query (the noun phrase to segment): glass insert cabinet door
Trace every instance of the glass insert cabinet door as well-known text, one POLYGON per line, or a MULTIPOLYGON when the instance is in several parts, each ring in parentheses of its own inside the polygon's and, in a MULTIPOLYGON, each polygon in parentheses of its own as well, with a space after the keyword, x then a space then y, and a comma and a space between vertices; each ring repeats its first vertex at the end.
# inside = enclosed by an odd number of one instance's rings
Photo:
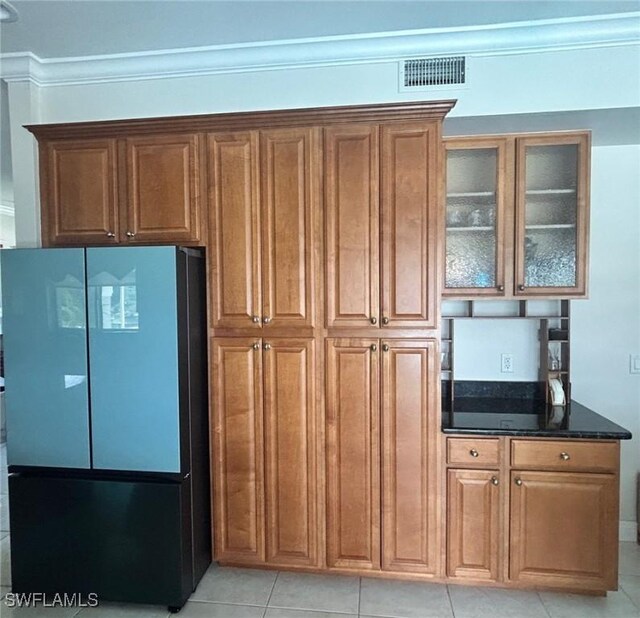
POLYGON ((505 290, 504 253, 505 170, 507 141, 502 139, 474 138, 473 141, 452 139, 445 142, 446 152, 446 232, 445 245, 446 249, 445 292, 447 296, 481 295, 502 296, 505 290))
POLYGON ((517 139, 516 245, 516 295, 570 295, 586 293, 587 236, 588 216, 589 134, 575 134, 564 136, 534 136, 517 139))

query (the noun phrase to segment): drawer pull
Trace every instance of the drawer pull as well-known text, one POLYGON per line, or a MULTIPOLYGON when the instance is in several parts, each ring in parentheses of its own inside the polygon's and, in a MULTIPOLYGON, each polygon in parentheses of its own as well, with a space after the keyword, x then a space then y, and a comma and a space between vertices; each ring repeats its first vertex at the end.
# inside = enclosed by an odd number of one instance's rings
POLYGON ((561 452, 560 455, 560 459, 564 461, 568 461, 570 459, 570 455, 566 452, 561 452))
POLYGON ((377 323, 377 319, 376 317, 372 317, 370 318, 370 322, 372 325, 376 325, 377 323))
POLYGON ((472 457, 476 458, 479 456, 479 452, 475 449, 471 449, 469 452, 472 457))
POLYGON ((522 480, 520 478, 516 478, 515 480, 515 484, 518 486, 521 486, 522 484, 522 480))
POLYGON ((499 479, 495 476, 494 475, 491 479, 491 483, 495 486, 499 485, 499 479))

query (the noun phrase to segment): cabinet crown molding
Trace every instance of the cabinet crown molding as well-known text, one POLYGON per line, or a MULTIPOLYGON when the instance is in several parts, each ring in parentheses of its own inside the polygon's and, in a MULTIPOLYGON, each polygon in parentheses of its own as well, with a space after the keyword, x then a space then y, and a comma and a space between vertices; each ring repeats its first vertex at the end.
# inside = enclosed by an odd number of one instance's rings
POLYGON ((304 109, 289 109, 269 111, 228 113, 184 116, 73 123, 26 125, 27 129, 34 134, 39 141, 62 138, 66 139, 90 137, 126 137, 131 135, 205 132, 267 129, 282 127, 315 126, 351 122, 379 122, 424 120, 428 119, 441 120, 456 105, 456 100, 409 102, 383 104, 310 108, 304 109))

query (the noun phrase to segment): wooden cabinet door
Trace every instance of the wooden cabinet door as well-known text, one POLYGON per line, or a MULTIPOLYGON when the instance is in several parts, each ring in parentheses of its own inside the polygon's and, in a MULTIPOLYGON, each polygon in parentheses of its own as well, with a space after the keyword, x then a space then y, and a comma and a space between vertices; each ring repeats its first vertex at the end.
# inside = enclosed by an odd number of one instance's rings
POLYGON ((528 472, 512 471, 511 491, 510 580, 523 584, 600 590, 615 589, 617 585, 618 511, 618 488, 616 475, 584 473, 528 472))
POLYGON ((436 442, 438 434, 436 389, 438 373, 436 358, 437 343, 433 341, 403 340, 387 340, 382 342, 382 402, 381 411, 382 453, 382 566, 383 570, 431 573, 436 570, 436 521, 438 496, 436 442))
POLYGON ((319 150, 317 130, 301 128, 297 129, 282 129, 260 132, 261 150, 261 185, 263 256, 263 324, 270 326, 314 326, 314 267, 314 220, 319 184, 318 156, 319 150))
POLYGON ((501 537, 499 530, 499 518, 500 500, 499 475, 497 471, 449 469, 447 479, 447 575, 451 577, 476 579, 497 580, 498 574, 501 537))
POLYGON ((43 243, 47 245, 82 244, 106 244, 118 241, 117 157, 116 141, 112 139, 88 139, 82 140, 46 142, 41 148, 40 154, 43 243))
POLYGON ((326 272, 326 292, 327 326, 368 326, 379 323, 379 160, 378 125, 357 124, 353 125, 331 127, 324 129, 325 169, 326 272))
POLYGON ((263 442, 264 438, 262 410, 262 354, 260 340, 249 338, 214 339, 211 353, 212 369, 211 391, 212 401, 211 441, 213 452, 211 471, 214 485, 213 512, 214 554, 216 560, 249 563, 262 563, 265 559, 263 442))
POLYGON ((276 564, 318 566, 318 561, 317 474, 316 459, 315 371, 314 344, 312 339, 268 339, 264 351, 265 459, 266 541, 268 563, 276 564))
POLYGON ((258 132, 213 133, 208 137, 210 235, 210 264, 212 285, 211 313, 212 327, 249 327, 260 328, 262 319, 259 188, 258 183, 258 132))
POLYGON ((388 321, 388 326, 431 328, 437 327, 438 295, 440 283, 437 279, 437 236, 439 199, 440 131, 438 122, 424 122, 388 124, 382 126, 381 175, 382 199, 381 261, 382 279, 382 324, 388 321))
POLYGON ((590 141, 589 132, 561 136, 555 135, 516 138, 517 165, 516 208, 515 285, 514 294, 520 296, 585 296, 587 291, 590 141))
POLYGON ((125 142, 126 152, 126 188, 122 200, 126 207, 127 215, 122 224, 122 239, 129 242, 179 242, 198 241, 200 237, 200 178, 198 144, 198 136, 191 134, 181 135, 167 135, 127 138, 125 142))
POLYGON ((377 339, 327 339, 326 384, 327 532, 327 565, 332 567, 376 570, 380 568, 380 469, 379 446, 379 343, 377 339))

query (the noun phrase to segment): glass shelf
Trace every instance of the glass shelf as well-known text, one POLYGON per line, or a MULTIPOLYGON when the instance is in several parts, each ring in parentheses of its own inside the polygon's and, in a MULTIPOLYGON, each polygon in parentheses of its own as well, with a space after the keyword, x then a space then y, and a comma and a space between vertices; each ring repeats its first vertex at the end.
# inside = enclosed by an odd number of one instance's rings
POLYGON ((446 194, 446 198, 456 198, 479 197, 494 197, 496 192, 490 191, 470 191, 468 192, 451 192, 446 194))
POLYGON ((493 232, 495 229, 495 227, 489 226, 454 226, 446 228, 447 232, 451 231, 454 232, 472 232, 470 231, 493 232))
POLYGON ((572 229, 576 227, 576 225, 571 223, 566 224, 536 224, 526 225, 524 229, 531 230, 535 230, 556 229, 572 229))
POLYGON ((539 189, 537 190, 527 190, 526 195, 530 196, 534 196, 538 195, 542 196, 563 195, 572 195, 576 193, 576 189, 539 189))

